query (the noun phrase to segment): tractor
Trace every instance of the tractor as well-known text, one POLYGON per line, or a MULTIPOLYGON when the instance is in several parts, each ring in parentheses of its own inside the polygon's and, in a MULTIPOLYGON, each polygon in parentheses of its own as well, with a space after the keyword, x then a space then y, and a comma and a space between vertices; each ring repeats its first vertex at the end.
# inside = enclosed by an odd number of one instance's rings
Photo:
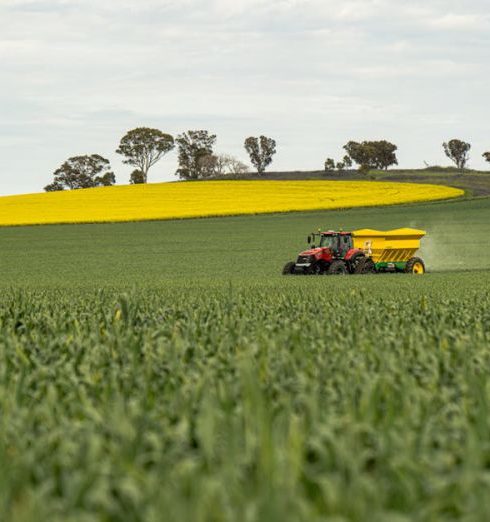
POLYGON ((296 261, 286 263, 282 271, 283 275, 320 275, 371 274, 385 272, 400 272, 416 274, 425 274, 425 265, 422 259, 414 255, 420 247, 420 240, 426 233, 420 230, 404 228, 390 231, 381 231, 366 229, 349 232, 337 231, 316 232, 309 235, 307 239, 309 249, 300 253, 296 261))

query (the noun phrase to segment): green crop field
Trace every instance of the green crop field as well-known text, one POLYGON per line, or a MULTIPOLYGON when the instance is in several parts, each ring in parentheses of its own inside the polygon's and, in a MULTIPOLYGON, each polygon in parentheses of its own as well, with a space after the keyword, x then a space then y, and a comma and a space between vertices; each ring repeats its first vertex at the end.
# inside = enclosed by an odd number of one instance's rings
POLYGON ((407 522, 412 521, 486 521, 490 512, 490 376, 490 198, 399 207, 129 224, 0 228, 0 521, 307 521, 407 522), (390 275, 335 277, 281 277, 281 266, 304 248, 307 233, 318 228, 396 228, 404 225, 428 230, 422 254, 430 271, 426 276, 390 275))
POLYGON ((243 281, 270 282, 273 277, 280 289, 285 283, 279 275, 283 265, 305 247, 307 233, 318 229, 395 228, 407 226, 425 229, 428 233, 422 253, 431 271, 490 269, 490 257, 481 245, 488 244, 490 233, 490 198, 371 209, 356 209, 332 212, 316 212, 138 223, 87 225, 64 225, 0 228, 0 267, 2 275, 1 285, 45 286, 142 285, 168 284, 175 280, 187 282, 206 279, 214 282, 243 281))

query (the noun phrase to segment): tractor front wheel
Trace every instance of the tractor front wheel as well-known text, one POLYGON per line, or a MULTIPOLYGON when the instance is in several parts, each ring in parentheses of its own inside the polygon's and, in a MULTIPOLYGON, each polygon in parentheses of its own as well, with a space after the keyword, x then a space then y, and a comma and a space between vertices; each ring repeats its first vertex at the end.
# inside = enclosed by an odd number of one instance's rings
POLYGON ((282 271, 282 274, 285 275, 290 275, 294 274, 295 263, 293 262, 287 262, 282 271))
POLYGON ((313 275, 320 275, 324 274, 324 268, 319 262, 315 263, 309 268, 308 273, 308 274, 313 275))
POLYGON ((421 259, 417 257, 412 257, 407 263, 405 269, 405 273, 415 274, 416 275, 422 275, 426 273, 425 265, 422 259, 421 259))
POLYGON ((338 260, 337 260, 332 261, 332 262, 328 268, 327 273, 330 275, 344 275, 348 274, 348 270, 346 265, 344 261, 338 260))

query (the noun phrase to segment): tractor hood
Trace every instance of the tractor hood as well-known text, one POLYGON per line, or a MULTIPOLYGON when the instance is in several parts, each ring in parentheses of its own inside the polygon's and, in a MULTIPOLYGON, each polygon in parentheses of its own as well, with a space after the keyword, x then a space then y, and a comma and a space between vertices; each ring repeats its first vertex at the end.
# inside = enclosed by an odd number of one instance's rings
POLYGON ((302 252, 298 255, 303 256, 312 256, 319 255, 329 250, 327 247, 320 247, 318 248, 310 249, 302 252))

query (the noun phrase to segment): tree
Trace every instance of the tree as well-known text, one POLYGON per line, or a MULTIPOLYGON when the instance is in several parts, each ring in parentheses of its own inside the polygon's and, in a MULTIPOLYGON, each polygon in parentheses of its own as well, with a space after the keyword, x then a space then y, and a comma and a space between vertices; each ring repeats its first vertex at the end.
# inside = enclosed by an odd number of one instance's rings
POLYGON ((157 129, 143 128, 134 129, 126 133, 121 140, 119 146, 116 152, 126 158, 123 162, 137 168, 144 175, 144 183, 147 182, 149 169, 159 161, 162 157, 173 149, 175 145, 173 137, 157 129))
POLYGON ((469 152, 471 148, 471 144, 470 144, 458 139, 453 139, 448 142, 443 143, 444 152, 448 158, 455 163, 458 169, 464 169, 467 164, 469 160, 469 152))
POLYGON ((244 163, 236 158, 232 156, 226 156, 226 170, 225 174, 235 174, 239 175, 248 173, 250 170, 249 166, 244 163))
POLYGON ((234 160, 231 156, 224 154, 217 154, 213 155, 214 161, 214 174, 218 176, 222 176, 231 173, 229 169, 230 169, 230 162, 234 160))
POLYGON ((260 136, 260 138, 252 137, 248 137, 245 141, 244 145, 247 152, 249 154, 252 165, 256 168, 258 173, 262 175, 267 167, 272 163, 272 158, 276 151, 276 141, 271 138, 260 136))
POLYGON ((331 171, 335 170, 335 168, 336 164, 334 159, 332 158, 327 158, 324 164, 324 167, 325 171, 331 171))
POLYGON ((483 156, 487 162, 490 162, 490 152, 485 152, 483 155, 483 156))
POLYGON ((325 171, 330 172, 335 170, 342 171, 348 169, 352 167, 352 161, 349 156, 345 155, 342 160, 337 162, 332 158, 327 158, 324 165, 325 171))
POLYGON ((353 163, 351 158, 347 155, 345 155, 342 161, 343 161, 344 167, 345 169, 349 169, 352 167, 353 163))
POLYGON ((371 147, 366 142, 360 143, 354 141, 350 141, 343 147, 346 152, 348 157, 361 168, 373 162, 373 152, 371 147))
POLYGON ((51 192, 60 191, 64 190, 64 186, 60 183, 56 181, 52 183, 45 186, 44 189, 47 192, 51 192))
POLYGON ((179 177, 186 180, 200 179, 209 175, 209 163, 206 157, 213 155, 213 148, 216 141, 216 135, 209 134, 206 130, 191 130, 178 136, 176 140, 178 147, 178 155, 179 167, 176 172, 179 177))
POLYGON ((218 154, 211 157, 208 161, 212 163, 213 169, 214 170, 213 174, 217 176, 224 176, 234 174, 244 174, 250 171, 249 167, 239 160, 232 155, 224 154, 218 154))
POLYGON ((343 147, 347 154, 351 167, 353 162, 359 165, 360 170, 367 171, 370 169, 380 169, 387 170, 390 166, 399 164, 396 156, 397 146, 385 140, 378 141, 364 141, 360 143, 354 141, 350 141, 343 147))
POLYGON ((335 168, 339 171, 343 171, 345 168, 345 163, 342 161, 340 161, 336 163, 335 168))
POLYGON ((99 186, 109 186, 115 184, 115 177, 113 173, 110 169, 110 161, 99 155, 90 155, 78 156, 70 158, 61 165, 54 173, 54 181, 43 189, 47 191, 57 191, 67 189, 74 190, 72 189, 89 188, 99 186))
POLYGON ((213 154, 207 154, 200 157, 198 161, 200 169, 200 179, 212 177, 220 174, 220 170, 222 166, 219 160, 219 157, 213 154))
POLYGON ((145 182, 145 177, 143 172, 137 169, 131 173, 130 178, 130 184, 144 184, 145 182))

